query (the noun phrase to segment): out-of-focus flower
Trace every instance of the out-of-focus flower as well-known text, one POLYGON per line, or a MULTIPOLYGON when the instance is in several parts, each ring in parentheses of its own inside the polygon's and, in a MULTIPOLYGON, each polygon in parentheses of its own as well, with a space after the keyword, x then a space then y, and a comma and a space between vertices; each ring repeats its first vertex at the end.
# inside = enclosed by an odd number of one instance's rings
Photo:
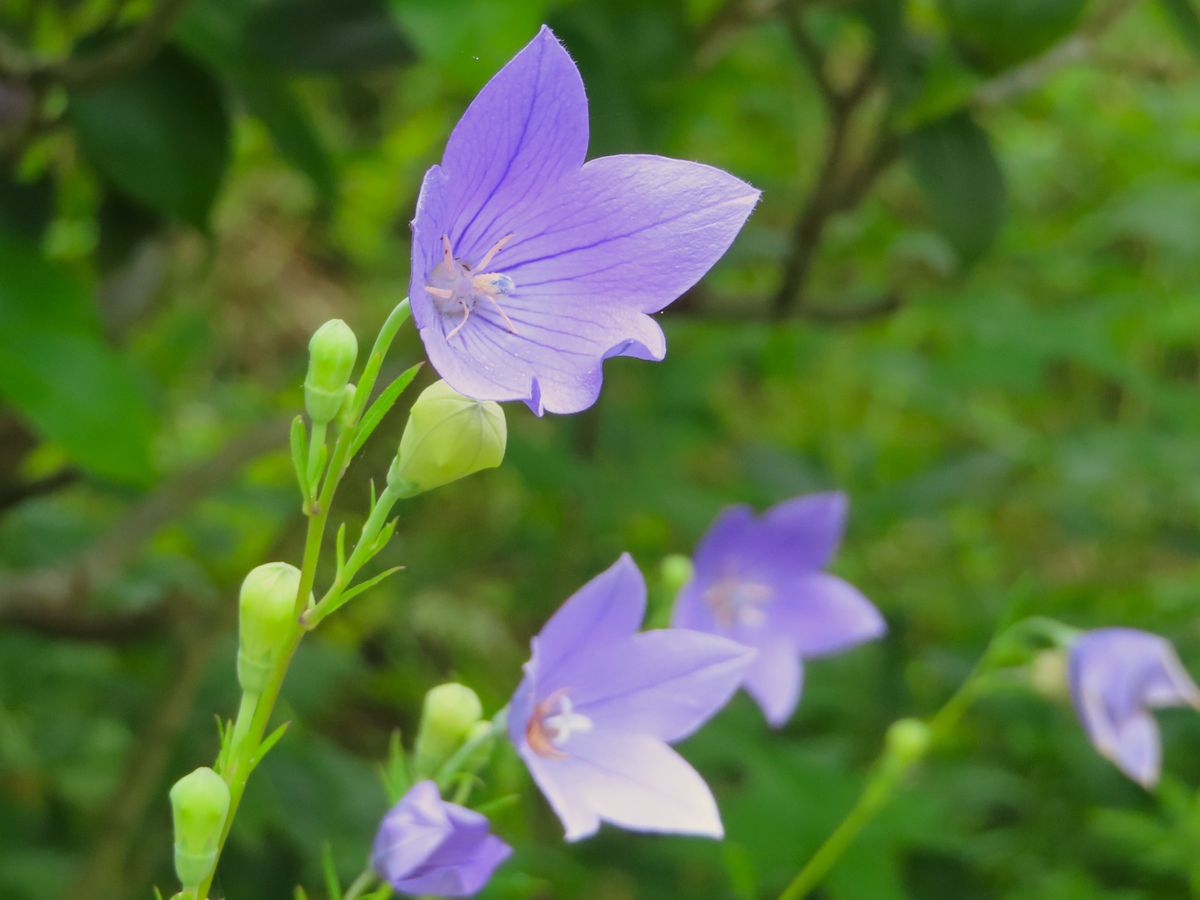
POLYGON ((398 892, 411 895, 472 896, 485 886, 495 870, 511 853, 511 847, 490 833, 487 819, 479 813, 442 799, 434 781, 422 781, 414 785, 385 816, 376 835, 371 856, 371 867, 398 892))
POLYGON ((646 155, 618 155, 585 162, 588 140, 588 107, 579 71, 551 31, 546 27, 486 84, 455 127, 440 166, 433 166, 424 178, 414 217, 410 295, 413 314, 430 359, 441 376, 458 391, 481 400, 522 400, 537 412, 573 413, 593 405, 601 387, 603 360, 616 355, 661 361, 665 353, 665 336, 651 317, 687 290, 724 254, 758 200, 759 192, 726 172, 697 163, 646 155))
POLYGON ((1067 678, 1076 711, 1096 750, 1132 779, 1145 787, 1152 787, 1159 779, 1161 767, 1161 738, 1151 710, 1171 706, 1191 706, 1200 709, 1200 689, 1184 669, 1172 645, 1165 638, 1143 631, 1125 628, 1108 628, 1086 632, 1071 646, 1067 678))
POLYGON ((561 607, 532 642, 532 657, 524 667, 525 677, 509 705, 509 735, 572 841, 593 835, 603 820, 627 829, 720 837, 723 832, 715 801, 700 775, 667 745, 694 732, 723 705, 735 691, 754 652, 715 635, 672 629, 637 633, 645 613, 646 589, 642 574, 626 554, 611 567, 584 586, 561 607))
POLYGON ((677 597, 673 621, 674 626, 725 635, 758 651, 744 684, 774 728, 786 722, 798 704, 802 683, 802 659, 836 653, 883 634, 887 628, 879 612, 855 587, 823 570, 835 554, 843 532, 847 503, 842 493, 824 493, 804 496, 780 503, 756 518, 748 506, 734 506, 723 511, 699 544, 694 557, 695 575, 677 597))

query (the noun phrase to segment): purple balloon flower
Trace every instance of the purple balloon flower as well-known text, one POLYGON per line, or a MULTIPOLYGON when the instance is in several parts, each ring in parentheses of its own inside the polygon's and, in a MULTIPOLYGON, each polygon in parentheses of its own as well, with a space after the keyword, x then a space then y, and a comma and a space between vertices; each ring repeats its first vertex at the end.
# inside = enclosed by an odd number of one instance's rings
POLYGON ((883 634, 887 628, 878 610, 852 585, 821 570, 830 563, 842 537, 847 505, 845 494, 824 492, 782 502, 756 518, 748 506, 740 505, 724 509, 701 541, 695 553, 693 578, 685 585, 676 601, 673 626, 725 635, 758 650, 744 683, 772 726, 779 727, 790 717, 798 702, 802 683, 802 658, 833 654, 883 634))
POLYGON ((588 140, 588 108, 580 73, 553 33, 546 27, 486 84, 453 130, 440 166, 433 166, 424 178, 414 217, 410 295, 414 318, 434 368, 455 390, 479 400, 523 400, 536 412, 575 413, 595 403, 602 382, 601 362, 614 355, 661 361, 665 354, 665 336, 648 314, 661 310, 689 288, 724 254, 758 200, 759 192, 726 172, 696 163, 648 155, 618 155, 585 162, 588 140))
POLYGON ((510 855, 512 848, 489 832, 488 821, 483 815, 456 804, 443 801, 434 782, 426 780, 415 784, 385 816, 376 835, 371 856, 371 867, 398 892, 412 895, 472 896, 486 885, 496 867, 510 855))
POLYGON ((700 775, 667 745, 692 733, 730 699, 754 653, 746 647, 716 636, 674 629, 637 633, 645 611, 646 591, 642 574, 627 554, 579 590, 555 614, 532 642, 532 656, 524 668, 525 676, 510 704, 508 734, 564 826, 567 840, 574 841, 595 834, 602 820, 632 830, 680 833, 719 837, 724 833, 714 799, 700 775))
POLYGON ((1125 628, 1109 628, 1087 632, 1074 643, 1070 652, 1068 678, 1075 709, 1095 748, 1133 780, 1146 787, 1152 787, 1158 782, 1161 768, 1161 740, 1157 725, 1150 711, 1156 708, 1175 706, 1200 707, 1200 689, 1184 669, 1172 645, 1165 638, 1143 631, 1125 628))

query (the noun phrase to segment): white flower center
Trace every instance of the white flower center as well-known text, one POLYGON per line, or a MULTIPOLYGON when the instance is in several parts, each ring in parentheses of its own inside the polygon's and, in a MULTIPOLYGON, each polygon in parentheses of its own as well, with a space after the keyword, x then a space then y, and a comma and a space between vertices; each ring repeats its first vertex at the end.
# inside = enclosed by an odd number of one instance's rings
POLYGON ((554 693, 536 707, 526 727, 526 740, 530 747, 541 756, 558 757, 566 756, 563 750, 573 735, 590 732, 594 725, 590 718, 575 711, 565 688, 554 693))
POLYGON ((727 577, 708 588, 704 596, 713 613, 718 625, 727 630, 737 627, 758 628, 766 623, 766 613, 763 608, 773 597, 773 590, 767 585, 727 577))
POLYGON ((449 341, 464 327, 479 301, 484 300, 492 304, 505 322, 510 332, 515 332, 514 325, 500 305, 498 298, 512 293, 516 287, 512 278, 504 273, 487 271, 488 266, 514 235, 510 233, 496 243, 475 266, 455 257, 448 236, 442 235, 444 258, 430 274, 425 290, 433 299, 434 306, 445 316, 461 316, 460 321, 446 336, 449 341))

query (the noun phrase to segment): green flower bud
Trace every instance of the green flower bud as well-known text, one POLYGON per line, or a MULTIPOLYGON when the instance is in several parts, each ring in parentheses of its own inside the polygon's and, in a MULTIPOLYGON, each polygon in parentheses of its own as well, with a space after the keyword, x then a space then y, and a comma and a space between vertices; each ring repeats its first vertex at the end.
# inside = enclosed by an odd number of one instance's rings
POLYGON ((504 413, 498 403, 477 401, 457 393, 443 381, 438 381, 422 392, 413 405, 408 422, 402 435, 397 455, 388 473, 388 485, 402 496, 411 496, 443 485, 484 469, 498 466, 503 459, 506 445, 507 431, 504 413))
POLYGON ((1052 702, 1064 703, 1070 700, 1068 677, 1068 652, 1059 648, 1053 648, 1040 651, 1033 657, 1028 670, 1029 681, 1034 691, 1052 702))
POLYGON ((200 767, 177 781, 170 791, 174 828, 174 855, 176 872, 182 886, 186 889, 197 887, 209 874, 216 862, 220 837, 230 804, 230 793, 225 781, 210 768, 200 767))
POLYGON ((921 758, 927 751, 932 740, 932 731, 925 722, 912 718, 905 718, 892 723, 886 734, 886 744, 893 757, 907 763, 913 762, 921 758))
POLYGON ((416 767, 420 776, 431 774, 462 745, 473 728, 482 719, 482 705, 476 693, 466 686, 455 683, 447 683, 433 688, 425 696, 422 714, 414 747, 416 767))
POLYGON ((356 395, 356 385, 352 383, 348 383, 343 390, 343 399, 337 417, 337 425, 344 430, 353 426, 354 422, 352 417, 356 395))
POLYGON ((663 587, 665 592, 670 598, 674 598, 678 593, 691 579, 693 575, 693 563, 689 557, 679 554, 672 554, 663 558, 660 564, 660 574, 663 587))
POLYGON ((349 381, 357 355, 357 340, 353 332, 345 322, 339 319, 333 319, 321 326, 313 335, 309 344, 309 364, 304 386, 306 406, 309 415, 314 423, 326 424, 335 418, 343 404, 344 390, 349 381))
POLYGON ((297 568, 284 562, 273 562, 256 567, 244 578, 239 597, 239 644, 237 667, 239 684, 244 692, 256 694, 262 691, 269 673, 284 650, 296 621, 296 603, 301 574, 297 568))

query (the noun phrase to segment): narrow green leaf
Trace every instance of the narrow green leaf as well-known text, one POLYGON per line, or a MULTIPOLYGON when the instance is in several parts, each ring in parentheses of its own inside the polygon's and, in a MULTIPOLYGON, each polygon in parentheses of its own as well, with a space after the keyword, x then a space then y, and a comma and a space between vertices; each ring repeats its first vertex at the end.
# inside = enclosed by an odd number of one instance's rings
POLYGON ((230 160, 230 122, 220 86, 207 69, 177 49, 168 47, 147 65, 114 79, 73 91, 67 110, 81 148, 91 164, 113 185, 131 197, 167 215, 204 229, 230 160))
POLYGON ((308 450, 308 438, 307 431, 303 417, 297 414, 292 423, 290 437, 291 455, 294 469, 302 496, 307 502, 311 497, 311 487, 307 478, 306 465, 308 450))
POLYGON ((340 883, 334 863, 332 848, 327 842, 322 849, 322 867, 327 894, 330 900, 342 900, 343 895, 341 890, 340 883))
POLYGON ((290 726, 290 720, 279 726, 261 742, 251 761, 251 769, 256 768, 274 747, 282 738, 290 726))
POLYGON ((419 362, 406 370, 389 384, 371 404, 364 414, 355 433, 350 455, 356 455, 422 368, 425 363, 419 362))
POLYGON ((297 885, 294 890, 293 896, 293 900, 308 900, 308 896, 305 890, 302 886, 297 885))
POLYGON ((345 566, 346 558, 345 550, 346 536, 346 525, 343 521, 339 527, 336 537, 336 573, 342 572, 345 566))
POLYGON ((991 246, 1003 221, 1005 201, 1004 179, 987 134, 965 112, 953 115, 924 125, 910 133, 906 141, 906 151, 916 179, 926 195, 933 221, 938 230, 955 248, 965 263, 973 262, 991 246))

